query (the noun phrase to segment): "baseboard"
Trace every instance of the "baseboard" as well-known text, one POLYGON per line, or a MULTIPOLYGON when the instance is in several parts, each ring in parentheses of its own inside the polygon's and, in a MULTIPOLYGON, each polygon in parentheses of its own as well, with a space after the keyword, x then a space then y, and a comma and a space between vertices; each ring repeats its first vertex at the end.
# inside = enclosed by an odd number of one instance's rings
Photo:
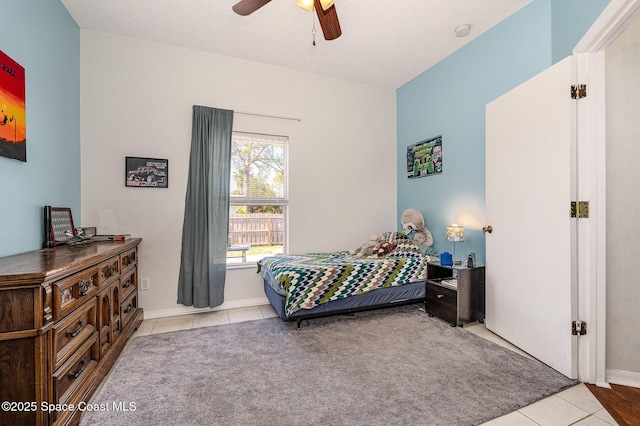
POLYGON ((181 306, 169 309, 153 310, 144 309, 144 318, 147 319, 185 315, 197 313, 201 313, 240 308, 246 307, 250 307, 269 304, 268 298, 264 297, 265 298, 247 299, 237 301, 225 302, 220 306, 213 308, 195 308, 187 306, 181 306))
POLYGON ((640 373, 620 370, 607 369, 605 373, 606 379, 608 383, 610 383, 633 387, 640 388, 640 373))

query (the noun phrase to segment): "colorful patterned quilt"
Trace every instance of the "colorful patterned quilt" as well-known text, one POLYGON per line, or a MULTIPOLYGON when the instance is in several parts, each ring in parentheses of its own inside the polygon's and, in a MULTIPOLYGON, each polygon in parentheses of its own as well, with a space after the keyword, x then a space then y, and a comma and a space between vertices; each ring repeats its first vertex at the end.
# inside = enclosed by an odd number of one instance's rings
POLYGON ((397 246, 392 251, 380 257, 376 255, 367 256, 355 255, 348 252, 326 253, 312 253, 267 257, 260 261, 260 269, 264 278, 276 285, 286 296, 285 312, 287 316, 301 309, 309 309, 323 303, 365 293, 378 288, 396 286, 426 279, 427 258, 406 234, 398 232, 388 232, 382 235, 384 240, 397 246))

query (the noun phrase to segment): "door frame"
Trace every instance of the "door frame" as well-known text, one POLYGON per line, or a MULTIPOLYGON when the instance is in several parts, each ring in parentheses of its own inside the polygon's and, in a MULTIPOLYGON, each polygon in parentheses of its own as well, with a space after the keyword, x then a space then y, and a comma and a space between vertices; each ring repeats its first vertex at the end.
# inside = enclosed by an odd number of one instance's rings
POLYGON ((578 200, 590 200, 591 220, 578 221, 578 319, 588 323, 588 334, 580 338, 578 349, 579 376, 583 382, 594 383, 599 386, 609 387, 606 376, 606 115, 605 92, 605 49, 612 44, 628 25, 632 18, 640 10, 640 0, 611 0, 591 27, 573 50, 576 61, 575 81, 588 86, 588 97, 579 101, 577 112, 577 159, 578 163, 577 190, 578 200))

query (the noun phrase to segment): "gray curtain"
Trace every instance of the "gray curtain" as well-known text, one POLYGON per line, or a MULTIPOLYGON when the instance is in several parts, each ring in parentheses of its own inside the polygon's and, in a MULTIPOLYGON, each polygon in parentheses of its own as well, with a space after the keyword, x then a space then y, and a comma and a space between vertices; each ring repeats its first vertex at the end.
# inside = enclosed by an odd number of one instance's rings
POLYGON ((233 111, 199 106, 193 106, 192 137, 183 229, 181 260, 178 287, 178 303, 199 308, 220 306, 224 300, 224 287, 226 275, 226 259, 228 240, 229 198, 232 124, 233 120, 233 111))

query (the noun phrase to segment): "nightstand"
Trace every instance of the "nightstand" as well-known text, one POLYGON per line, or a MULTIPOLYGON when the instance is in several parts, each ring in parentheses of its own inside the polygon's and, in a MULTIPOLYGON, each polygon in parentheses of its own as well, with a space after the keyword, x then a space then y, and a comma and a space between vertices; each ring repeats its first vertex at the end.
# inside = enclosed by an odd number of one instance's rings
POLYGON ((462 265, 444 266, 437 262, 428 262, 426 288, 426 311, 431 316, 435 316, 449 322, 451 326, 461 326, 467 323, 476 321, 483 322, 485 318, 485 266, 466 267, 462 265))

